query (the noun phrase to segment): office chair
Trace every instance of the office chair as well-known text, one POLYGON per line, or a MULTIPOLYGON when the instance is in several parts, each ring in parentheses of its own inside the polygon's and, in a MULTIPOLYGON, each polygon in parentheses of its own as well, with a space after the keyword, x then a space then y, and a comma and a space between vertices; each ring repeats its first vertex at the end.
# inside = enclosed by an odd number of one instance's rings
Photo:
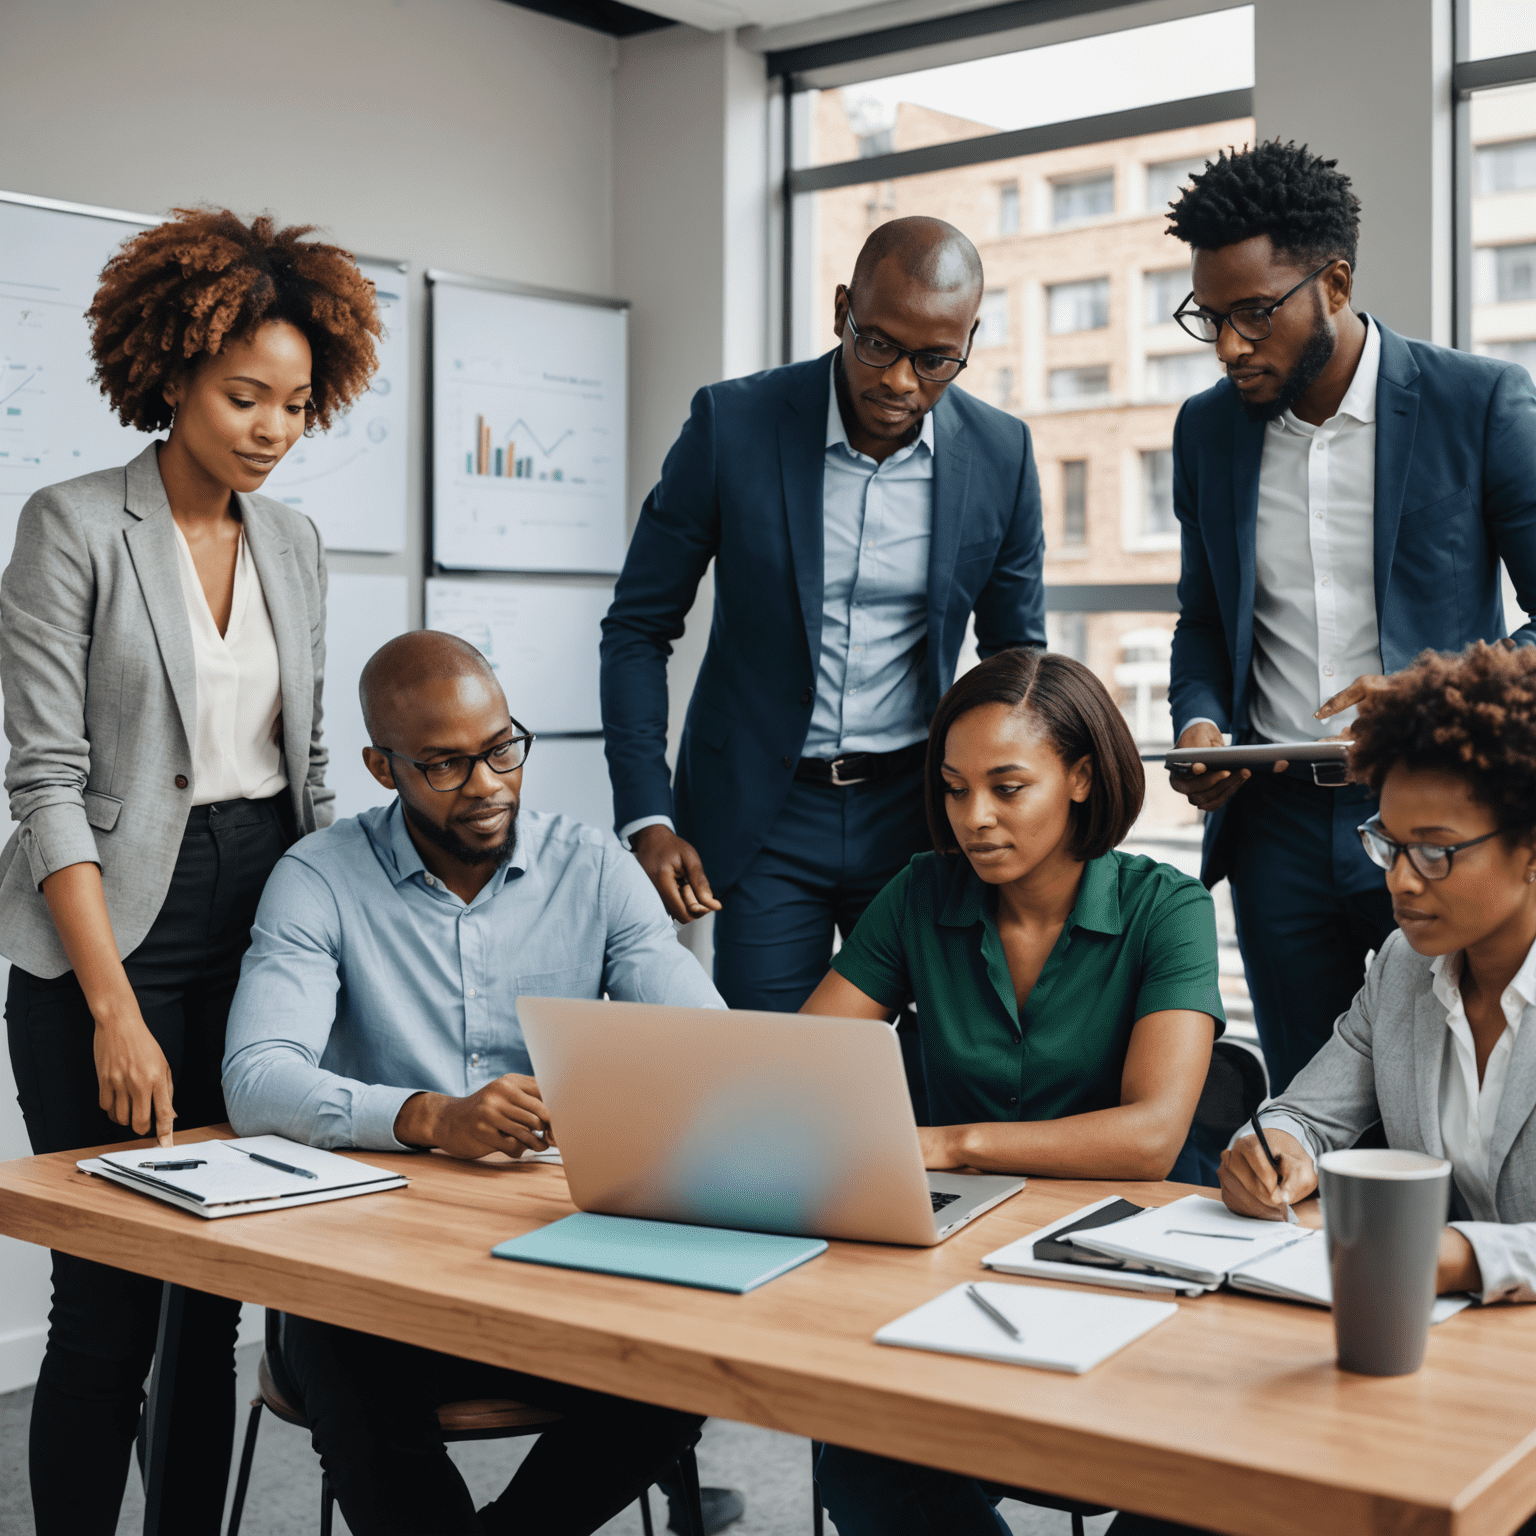
MULTIPOLYGON (((227 1536, 238 1536, 263 1408, 284 1422, 308 1431, 310 1426, 281 1359, 281 1312, 266 1309, 264 1350, 258 1365, 258 1394, 253 1398, 238 1471, 227 1536)), ((556 1412, 509 1400, 489 1399, 447 1403, 438 1408, 439 1425, 444 1443, 518 1437, 538 1433, 562 1417, 556 1412)), ((691 1536, 704 1536, 696 1457, 692 1447, 679 1456, 676 1465, 691 1536)), ((327 1475, 322 1470, 320 1536, 333 1536, 334 1495, 327 1475)), ((644 1536, 654 1536, 648 1490, 641 1491, 640 1500, 644 1536)))

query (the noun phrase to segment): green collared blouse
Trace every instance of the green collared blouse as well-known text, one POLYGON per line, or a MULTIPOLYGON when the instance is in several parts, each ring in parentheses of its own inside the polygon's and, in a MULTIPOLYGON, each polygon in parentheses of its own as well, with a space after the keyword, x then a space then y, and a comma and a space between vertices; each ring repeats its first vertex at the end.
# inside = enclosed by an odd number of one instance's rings
POLYGON ((1218 1035, 1226 1023, 1218 988, 1217 945, 1212 897, 1197 880, 1150 858, 1113 851, 1086 863, 1076 902, 1020 1015, 997 924, 997 890, 979 878, 963 855, 920 854, 878 894, 831 964, 851 984, 886 1008, 916 1001, 931 1124, 1053 1119, 1118 1106, 1131 1031, 1137 1019, 1161 1010, 1191 1010, 1212 1016, 1218 1035))

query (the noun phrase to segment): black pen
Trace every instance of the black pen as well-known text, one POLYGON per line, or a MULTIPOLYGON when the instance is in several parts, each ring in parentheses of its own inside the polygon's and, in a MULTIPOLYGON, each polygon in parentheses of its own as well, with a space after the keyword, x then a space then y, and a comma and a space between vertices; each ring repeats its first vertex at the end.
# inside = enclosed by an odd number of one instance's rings
POLYGON ((257 1162, 283 1172, 311 1179, 317 1179, 318 1175, 310 1170, 287 1164, 259 1153, 227 1143, 232 1149, 242 1153, 257 1162))
POLYGON ((186 1159, 182 1160, 159 1162, 142 1162, 136 1166, 140 1168, 159 1171, 176 1170, 186 1170, 206 1165, 206 1159, 186 1159))
MULTIPOLYGON (((1250 1117, 1250 1122, 1264 1152, 1274 1168, 1278 1177, 1281 1173, 1281 1160, 1273 1151, 1268 1143, 1255 1111, 1250 1117)), ((1300 1225, 1299 1221, 1290 1205, 1285 1203, 1284 1207, 1287 1223, 1300 1225)))
POLYGON ((974 1284, 968 1284, 965 1289, 968 1297, 1000 1328, 1015 1340, 1020 1341, 1022 1337, 1018 1329, 1002 1312, 985 1298, 974 1284))

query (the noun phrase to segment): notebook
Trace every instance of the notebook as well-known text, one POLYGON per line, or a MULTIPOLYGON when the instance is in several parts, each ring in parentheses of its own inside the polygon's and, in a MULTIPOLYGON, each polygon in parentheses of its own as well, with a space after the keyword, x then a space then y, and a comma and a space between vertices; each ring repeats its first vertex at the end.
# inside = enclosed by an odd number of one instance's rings
POLYGON ((495 1246, 494 1257, 741 1294, 751 1291, 827 1250, 826 1240, 579 1212, 495 1246))
MULTIPOLYGON (((1331 1308, 1331 1278, 1325 1237, 1321 1231, 1308 1231, 1305 1237, 1275 1250, 1230 1271, 1227 1282, 1235 1288, 1263 1296, 1300 1302, 1331 1308)), ((1470 1298, 1463 1296, 1436 1297, 1431 1316, 1431 1325, 1444 1321, 1470 1305, 1470 1298)))
POLYGON ((1022 1337, 1016 1342, 968 1296, 963 1283, 879 1329, 874 1336, 876 1343, 984 1359, 1082 1375, 1178 1312, 1177 1303, 982 1281, 975 1288, 1014 1325, 1022 1337))
POLYGON ((1072 1213, 983 1257, 982 1265, 1003 1273, 1157 1294, 1201 1295, 1214 1287, 1194 1281, 1149 1272, 1137 1263, 1077 1248, 1065 1238, 1074 1230, 1086 1230, 1135 1215, 1144 1209, 1112 1195, 1072 1213))
POLYGON ((1071 1232, 1065 1240, 1088 1251, 1148 1266, 1158 1271, 1210 1287, 1218 1286, 1232 1269, 1305 1239, 1310 1230, 1284 1223, 1237 1216, 1219 1201, 1194 1194, 1162 1207, 1146 1210, 1108 1227, 1071 1232))
POLYGON ((152 1147, 110 1152, 76 1162, 78 1168, 153 1197, 204 1218, 256 1213, 405 1187, 408 1182, 402 1175, 272 1135, 183 1144, 172 1148, 152 1147), (293 1167, 308 1169, 317 1176, 309 1178, 252 1160, 239 1149, 257 1153, 293 1167), (188 1169, 166 1168, 158 1165, 195 1160, 198 1166, 188 1169))

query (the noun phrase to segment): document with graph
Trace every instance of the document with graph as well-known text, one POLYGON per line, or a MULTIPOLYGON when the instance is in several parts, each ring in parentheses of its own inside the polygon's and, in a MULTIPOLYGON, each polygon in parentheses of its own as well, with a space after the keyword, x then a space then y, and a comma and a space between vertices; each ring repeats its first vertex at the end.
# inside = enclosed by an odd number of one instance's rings
POLYGON ((433 559, 451 569, 618 573, 625 544, 627 317, 618 301, 541 296, 430 271, 432 312, 433 559))

